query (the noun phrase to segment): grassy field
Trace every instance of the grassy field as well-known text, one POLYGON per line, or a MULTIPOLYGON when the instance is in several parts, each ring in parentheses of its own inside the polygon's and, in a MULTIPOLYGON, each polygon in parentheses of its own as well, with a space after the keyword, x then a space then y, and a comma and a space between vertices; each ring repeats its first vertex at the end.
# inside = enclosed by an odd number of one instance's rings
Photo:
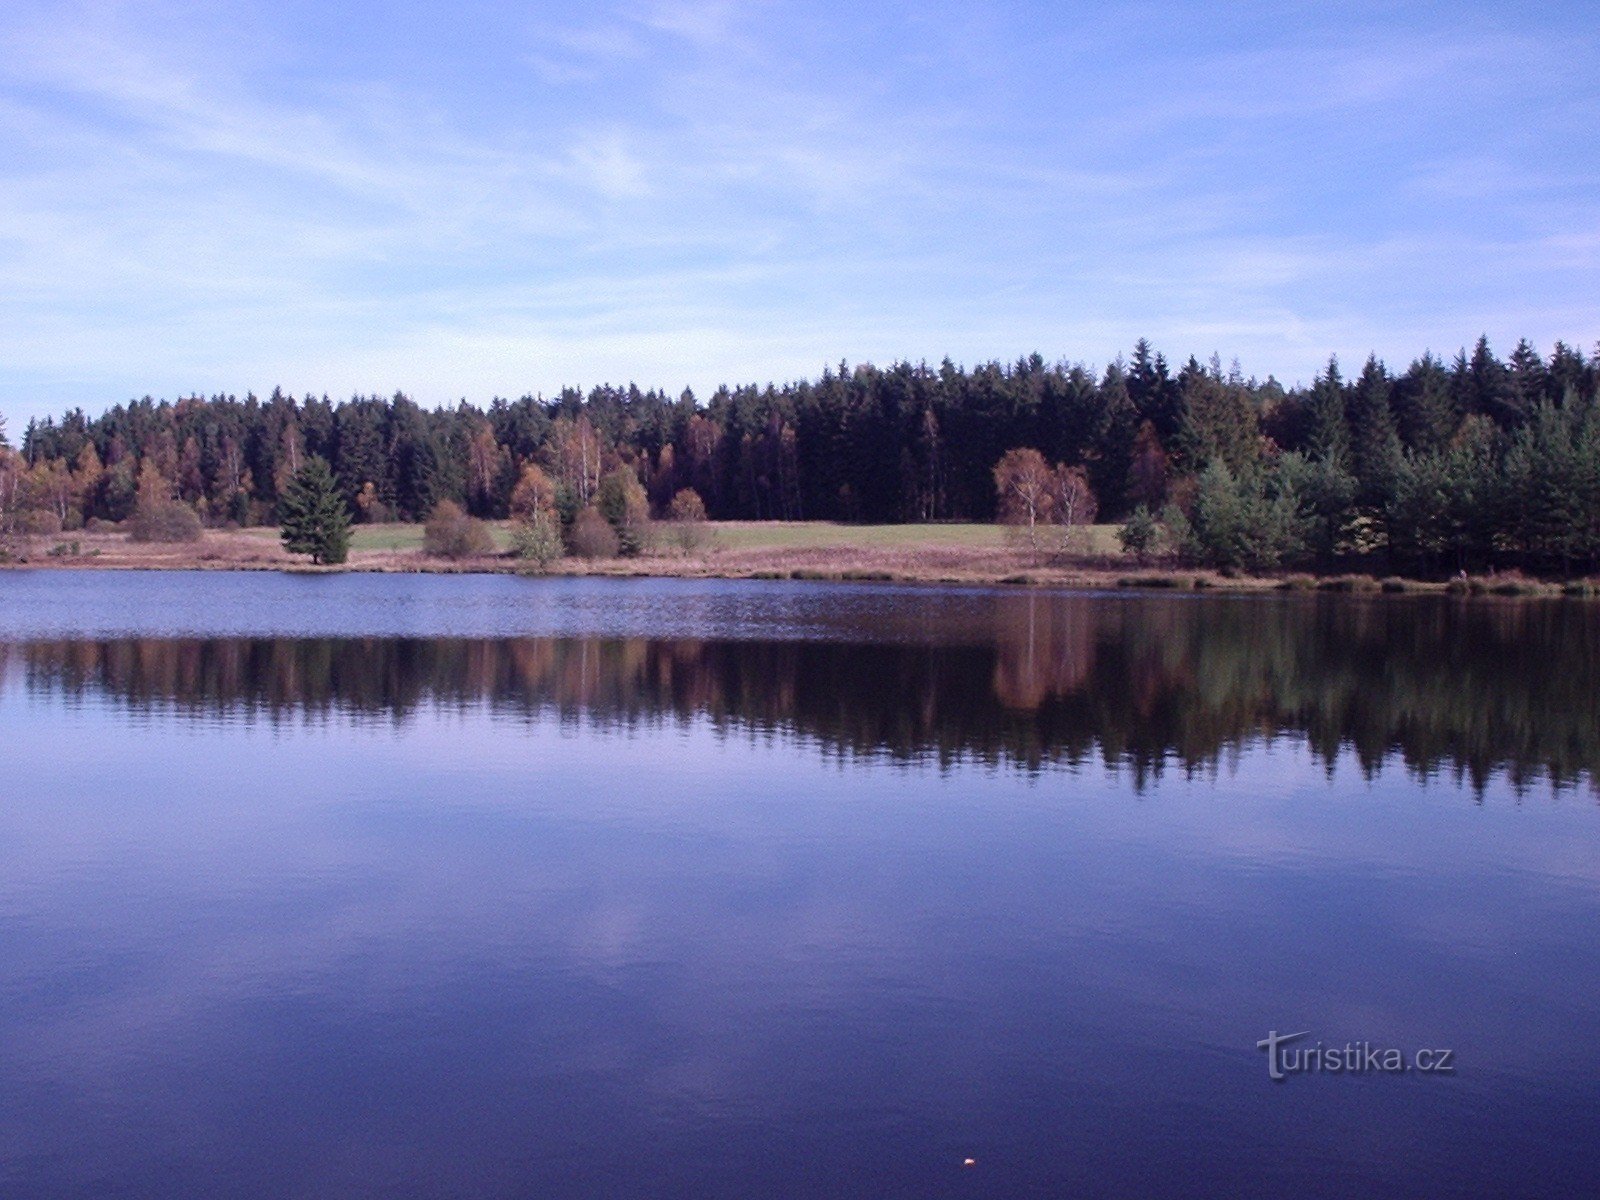
MULTIPOLYGON (((925 582, 945 584, 1022 584, 1046 586, 1369 592, 1445 591, 1446 584, 1356 576, 1240 576, 1166 563, 1143 565, 1121 554, 1115 525, 1075 528, 1071 545, 1063 552, 1054 528, 1042 530, 1037 551, 1019 543, 1014 529, 976 524, 846 525, 819 522, 711 522, 708 541, 683 547, 665 525, 656 546, 637 558, 564 558, 547 566, 555 574, 711 578, 925 582)), ((348 564, 321 568, 283 549, 276 527, 207 531, 197 543, 135 543, 124 530, 113 528, 75 533, 53 547, 44 541, 0 566, 161 570, 347 570, 371 572, 525 572, 531 565, 509 554, 511 527, 506 521, 491 524, 498 552, 457 560, 422 554, 423 526, 416 524, 356 526, 348 564)), ((1448 590, 1492 595, 1559 594, 1558 586, 1529 580, 1451 580, 1448 590)), ((1600 596, 1600 581, 1569 584, 1568 595, 1600 596)))
MULTIPOLYGON (((1008 544, 1007 538, 1013 531, 995 524, 952 523, 948 524, 844 525, 825 522, 716 522, 711 525, 719 545, 730 550, 797 549, 1004 549, 1008 544)), ((1086 553, 1116 552, 1116 526, 1087 526, 1075 532, 1076 550, 1086 553)), ((1041 543, 1048 541, 1054 530, 1040 530, 1041 543)))
MULTIPOLYGON (((848 525, 825 522, 774 522, 734 521, 709 523, 716 549, 740 552, 814 550, 914 550, 918 549, 997 550, 1006 548, 1009 530, 999 525, 966 523, 885 525, 848 525)), ((418 524, 357 525, 352 532, 352 551, 404 552, 421 550, 422 526, 418 524)), ((1078 553, 1117 554, 1116 525, 1095 525, 1076 530, 1074 548, 1078 553)), ((499 548, 510 548, 508 523, 494 521, 491 525, 499 548)), ((254 536, 276 540, 276 529, 256 529, 247 531, 254 536)), ((1055 531, 1042 530, 1042 543, 1055 531)))
MULTIPOLYGON (((420 551, 423 543, 423 526, 418 524, 395 523, 391 524, 357 525, 352 528, 351 547, 352 552, 403 552, 420 551)), ((490 522, 499 549, 510 549, 509 526, 504 522, 490 522)), ((262 527, 240 531, 274 543, 279 539, 279 530, 273 527, 262 527)))

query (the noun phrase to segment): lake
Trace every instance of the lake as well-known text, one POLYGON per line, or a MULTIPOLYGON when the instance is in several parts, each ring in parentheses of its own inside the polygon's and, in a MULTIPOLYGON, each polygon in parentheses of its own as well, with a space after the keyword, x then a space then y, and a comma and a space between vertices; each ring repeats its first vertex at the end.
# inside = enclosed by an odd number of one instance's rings
POLYGON ((22 1197, 562 1197, 1559 1196, 1600 1192, 1600 607, 1574 602, 1409 597, 1148 595, 764 582, 196 573, 1 572, 0 595, 0 1195, 22 1197))

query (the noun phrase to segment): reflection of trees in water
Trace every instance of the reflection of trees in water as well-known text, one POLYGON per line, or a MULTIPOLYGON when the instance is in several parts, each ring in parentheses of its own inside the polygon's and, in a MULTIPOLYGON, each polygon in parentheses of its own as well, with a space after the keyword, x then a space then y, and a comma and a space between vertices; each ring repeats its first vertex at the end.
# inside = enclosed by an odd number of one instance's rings
POLYGON ((1563 782, 1600 774, 1600 614, 1577 604, 1227 599, 1129 600, 1030 594, 997 597, 982 629, 929 629, 924 643, 606 639, 137 639, 27 643, 13 649, 34 689, 71 696, 108 694, 132 706, 292 718, 337 713, 401 718, 419 707, 489 703, 496 709, 616 727, 697 717, 722 730, 795 731, 842 752, 1041 766, 1100 758, 1133 766, 1139 780, 1168 762, 1199 768, 1255 738, 1297 732, 1325 760, 1348 745, 1368 771, 1397 753, 1415 771, 1458 770, 1480 783, 1501 767, 1519 781, 1543 773, 1563 782))

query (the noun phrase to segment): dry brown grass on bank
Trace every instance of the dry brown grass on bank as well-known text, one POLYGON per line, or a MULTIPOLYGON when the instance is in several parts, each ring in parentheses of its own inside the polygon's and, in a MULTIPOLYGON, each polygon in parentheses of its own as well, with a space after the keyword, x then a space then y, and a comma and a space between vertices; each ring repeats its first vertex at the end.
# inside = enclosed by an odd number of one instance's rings
MULTIPOLYGON (((822 523, 709 523, 709 544, 686 551, 662 528, 656 550, 638 558, 560 559, 541 574, 572 576, 738 578, 1180 590, 1388 593, 1441 592, 1489 596, 1600 596, 1600 580, 1557 585, 1506 574, 1444 583, 1350 575, 1321 577, 1304 574, 1253 577, 1135 563, 1103 543, 1114 540, 1113 526, 1083 529, 1082 551, 1068 561, 1018 546, 1002 527, 975 525, 841 526, 822 523)), ((355 528, 349 562, 343 567, 312 567, 305 558, 284 552, 275 529, 207 530, 199 542, 187 544, 137 543, 116 526, 30 539, 25 548, 25 566, 47 568, 269 570, 324 573, 343 571, 394 573, 526 573, 530 567, 511 554, 508 524, 489 523, 491 541, 455 560, 425 555, 421 525, 368 525, 355 528)))

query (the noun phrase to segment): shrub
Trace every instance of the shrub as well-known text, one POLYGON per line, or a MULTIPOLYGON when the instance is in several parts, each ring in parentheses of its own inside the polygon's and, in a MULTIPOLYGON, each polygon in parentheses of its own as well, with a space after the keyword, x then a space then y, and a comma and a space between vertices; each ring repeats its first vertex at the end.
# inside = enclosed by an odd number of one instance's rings
POLYGON ((672 539, 679 548, 686 553, 702 548, 709 539, 706 508, 698 492, 691 488, 683 488, 676 493, 669 504, 668 517, 672 525, 672 539))
POLYGON ((362 484, 354 499, 354 507, 360 521, 364 523, 384 523, 390 520, 392 515, 387 505, 383 503, 374 483, 369 481, 362 484))
POLYGON ((1331 592, 1354 593, 1378 591, 1381 584, 1370 576, 1354 575, 1345 575, 1323 579, 1319 585, 1319 590, 1331 592))
POLYGON ((17 533, 27 537, 47 537, 59 535, 63 530, 62 523, 58 515, 52 511, 43 509, 28 509, 17 514, 15 524, 17 533))
POLYGON ((526 519, 519 519, 513 523, 511 536, 513 551, 520 559, 535 565, 542 570, 561 557, 563 550, 559 520, 552 510, 538 510, 526 519))
POLYGON ((1197 586, 1198 580, 1195 576, 1171 574, 1145 574, 1147 575, 1125 576, 1118 580, 1118 587, 1132 588, 1172 589, 1187 590, 1197 586))
POLYGON ((195 542, 201 540, 203 529, 199 517, 189 505, 176 500, 152 500, 141 503, 127 523, 130 537, 133 542, 178 544, 195 542))
POLYGON ((625 467, 620 467, 601 479, 597 494, 597 505, 601 514, 611 525, 617 537, 621 554, 629 556, 637 555, 645 549, 649 541, 650 529, 648 496, 633 471, 625 467))
POLYGON ((423 546, 424 553, 432 556, 459 560, 493 554, 496 550, 492 534, 484 522, 470 516, 454 501, 444 500, 437 505, 425 526, 423 546))
POLYGON ((615 557, 619 553, 620 545, 616 532, 597 508, 592 505, 581 510, 574 520, 571 533, 571 551, 576 556, 590 559, 615 557))
POLYGON ((1134 511, 1118 532, 1118 539, 1124 554, 1131 554, 1141 563, 1156 549, 1161 539, 1162 530, 1160 524, 1142 503, 1134 511))
POLYGON ((1553 585, 1519 577, 1501 578, 1488 586, 1489 594, 1500 596, 1534 596, 1555 594, 1558 589, 1553 585))

